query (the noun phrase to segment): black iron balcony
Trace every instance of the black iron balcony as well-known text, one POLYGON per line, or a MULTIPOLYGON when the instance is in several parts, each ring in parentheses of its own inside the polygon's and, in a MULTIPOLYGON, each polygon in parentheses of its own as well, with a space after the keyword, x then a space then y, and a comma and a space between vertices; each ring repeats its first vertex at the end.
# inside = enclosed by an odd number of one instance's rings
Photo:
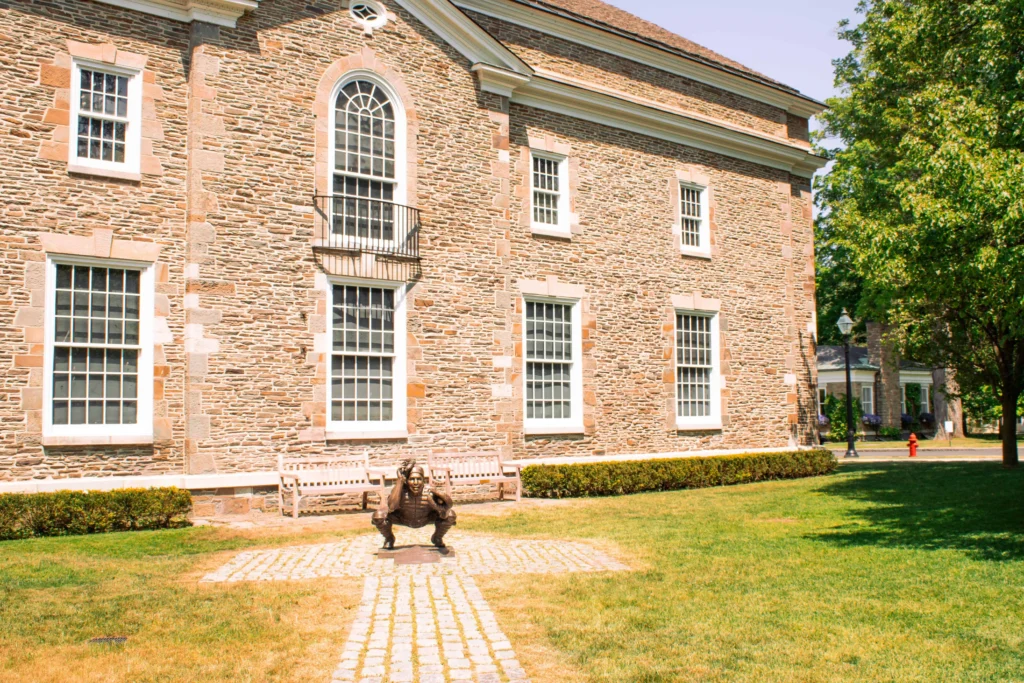
POLYGON ((420 213, 417 209, 382 200, 344 195, 314 195, 316 226, 314 249, 338 252, 364 253, 404 260, 419 260, 420 213))

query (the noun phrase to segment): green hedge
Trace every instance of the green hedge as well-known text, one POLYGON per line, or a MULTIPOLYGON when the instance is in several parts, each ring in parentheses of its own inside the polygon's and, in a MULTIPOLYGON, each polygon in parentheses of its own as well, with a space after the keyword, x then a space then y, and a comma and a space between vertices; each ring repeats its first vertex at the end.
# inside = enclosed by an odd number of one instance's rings
POLYGON ((553 498, 617 495, 653 491, 660 491, 728 485, 760 481, 807 477, 831 473, 837 466, 837 461, 830 451, 823 449, 721 456, 547 465, 530 465, 524 468, 521 475, 525 495, 532 497, 553 498))
POLYGON ((162 488, 83 492, 71 491, 31 494, 0 494, 0 540, 22 539, 37 536, 57 536, 190 526, 188 516, 191 510, 191 494, 186 490, 171 487, 162 488))

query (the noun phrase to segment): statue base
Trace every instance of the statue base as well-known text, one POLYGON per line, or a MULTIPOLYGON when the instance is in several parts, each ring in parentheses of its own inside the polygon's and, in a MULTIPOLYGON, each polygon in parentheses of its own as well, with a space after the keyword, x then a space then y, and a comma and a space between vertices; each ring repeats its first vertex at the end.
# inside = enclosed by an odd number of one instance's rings
POLYGON ((438 563, 443 558, 453 558, 454 550, 449 547, 439 548, 432 546, 414 545, 416 546, 405 546, 387 550, 382 549, 377 551, 376 556, 379 560, 392 559, 395 565, 409 565, 438 563))

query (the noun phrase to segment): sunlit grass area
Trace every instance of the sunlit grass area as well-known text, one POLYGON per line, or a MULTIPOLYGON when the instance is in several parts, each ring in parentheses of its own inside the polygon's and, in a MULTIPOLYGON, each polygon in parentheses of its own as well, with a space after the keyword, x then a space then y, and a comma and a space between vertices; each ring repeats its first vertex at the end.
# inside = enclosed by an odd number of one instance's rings
POLYGON ((36 539, 0 543, 0 681, 36 682, 53 681, 275 681, 324 680, 333 667, 362 587, 358 580, 200 586, 199 577, 245 547, 325 541, 324 534, 289 535, 206 528, 167 531, 123 533, 81 537, 36 539), (127 635, 124 645, 87 644, 90 638, 127 635))
POLYGON ((487 595, 514 643, 536 647, 538 662, 570 668, 578 673, 554 680, 626 682, 701 681, 1024 681, 1024 471, 1003 471, 997 463, 850 465, 830 477, 725 488, 590 500, 569 509, 545 510, 472 524, 474 528, 505 534, 584 538, 615 545, 638 568, 634 573, 599 576, 571 575, 550 578, 492 577, 485 581, 487 595))
MULTIPOLYGON (((470 505, 460 511, 459 530, 520 537, 580 538, 613 552, 635 569, 611 574, 490 576, 477 579, 531 679, 538 683, 721 681, 1024 681, 1024 472, 1003 470, 998 463, 908 463, 847 465, 829 477, 699 490, 504 507, 505 515, 474 515, 470 505)), ((0 543, 0 681, 329 681, 361 595, 361 580, 332 580, 201 585, 197 579, 244 548, 325 542, 354 530, 241 529, 205 528, 0 543), (125 645, 89 645, 88 638, 127 635, 125 645)))

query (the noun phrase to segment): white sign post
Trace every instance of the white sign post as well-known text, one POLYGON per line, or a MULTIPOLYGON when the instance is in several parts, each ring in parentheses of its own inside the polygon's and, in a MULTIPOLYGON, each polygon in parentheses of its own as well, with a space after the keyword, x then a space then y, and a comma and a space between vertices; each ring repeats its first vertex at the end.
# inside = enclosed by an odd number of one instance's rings
POLYGON ((947 436, 948 445, 951 447, 951 442, 952 434, 954 427, 954 422, 949 420, 944 421, 944 426, 947 436))

